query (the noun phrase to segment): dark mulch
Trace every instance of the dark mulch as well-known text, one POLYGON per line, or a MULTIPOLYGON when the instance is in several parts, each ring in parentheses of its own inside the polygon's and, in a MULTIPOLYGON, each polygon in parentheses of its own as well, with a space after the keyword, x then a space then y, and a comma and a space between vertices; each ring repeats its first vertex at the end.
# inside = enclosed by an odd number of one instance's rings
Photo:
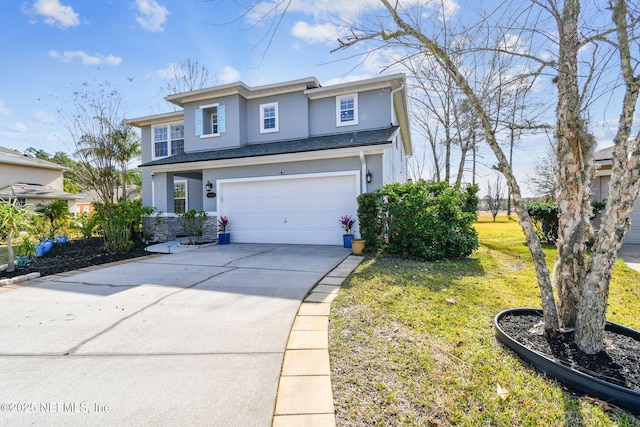
POLYGON ((511 337, 528 348, 538 351, 557 361, 610 383, 619 385, 640 392, 640 342, 630 337, 614 333, 609 331, 605 331, 605 350, 595 355, 586 354, 578 349, 572 340, 574 334, 563 334, 562 336, 546 338, 529 332, 531 328, 542 320, 542 316, 534 315, 517 315, 507 314, 500 319, 500 327, 511 337))
POLYGON ((4 272, 0 273, 0 278, 8 278, 35 272, 39 272, 42 276, 46 276, 112 262, 145 256, 149 254, 145 250, 146 244, 140 241, 135 243, 133 247, 130 251, 125 253, 111 254, 105 252, 103 248, 103 238, 94 238, 69 240, 67 243, 61 244, 56 243, 48 253, 41 257, 35 258, 31 265, 25 268, 18 269, 14 272, 10 273, 4 272))

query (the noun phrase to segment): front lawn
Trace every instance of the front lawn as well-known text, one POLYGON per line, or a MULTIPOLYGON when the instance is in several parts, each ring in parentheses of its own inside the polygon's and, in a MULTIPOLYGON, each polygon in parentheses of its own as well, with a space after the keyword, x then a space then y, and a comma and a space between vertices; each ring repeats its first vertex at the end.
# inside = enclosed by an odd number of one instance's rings
MULTIPOLYGON (((469 259, 453 262, 422 262, 393 259, 366 259, 345 283, 332 307, 329 330, 331 371, 338 425, 474 426, 479 425, 514 426, 640 426, 640 419, 625 411, 601 404, 588 397, 577 397, 552 380, 546 379, 525 365, 512 353, 496 342, 492 325, 493 318, 500 310, 516 307, 540 307, 539 292, 531 259, 518 223, 501 218, 496 224, 487 219, 475 223, 480 239, 480 249, 469 259)), ((608 319, 640 330, 640 275, 618 260, 613 273, 608 319)), ((554 261, 554 248, 547 248, 550 269, 554 261)))

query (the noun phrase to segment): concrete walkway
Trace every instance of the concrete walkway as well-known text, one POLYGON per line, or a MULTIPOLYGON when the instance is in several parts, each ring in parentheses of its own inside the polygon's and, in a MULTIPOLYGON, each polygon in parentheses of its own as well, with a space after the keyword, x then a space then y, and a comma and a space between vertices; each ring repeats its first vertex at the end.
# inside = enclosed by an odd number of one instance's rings
POLYGON ((290 332, 302 300, 313 286, 349 255, 348 251, 340 247, 233 244, 151 257, 142 260, 25 282, 0 289, 0 382, 0 425, 166 425, 269 426, 272 422, 279 383, 281 397, 286 394, 281 377, 281 368, 288 342, 291 346, 290 332))

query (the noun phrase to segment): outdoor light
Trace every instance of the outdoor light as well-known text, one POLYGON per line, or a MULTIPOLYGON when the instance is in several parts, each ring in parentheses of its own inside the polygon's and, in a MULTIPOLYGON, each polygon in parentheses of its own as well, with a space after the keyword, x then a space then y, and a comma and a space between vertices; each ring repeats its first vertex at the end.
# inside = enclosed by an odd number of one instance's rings
POLYGON ((372 181, 372 175, 370 171, 367 171, 366 176, 366 181, 367 183, 371 183, 372 181))
POLYGON ((209 181, 208 180, 205 187, 207 192, 210 192, 211 191, 213 186, 211 182, 209 181))

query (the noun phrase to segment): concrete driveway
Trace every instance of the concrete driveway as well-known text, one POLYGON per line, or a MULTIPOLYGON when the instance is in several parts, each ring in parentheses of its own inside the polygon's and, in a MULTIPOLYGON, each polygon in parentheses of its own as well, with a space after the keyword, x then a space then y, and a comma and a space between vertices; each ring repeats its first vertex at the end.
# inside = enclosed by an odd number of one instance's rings
POLYGON ((315 284, 350 253, 340 247, 232 244, 228 246, 215 246, 169 255, 159 255, 142 260, 51 279, 0 293, 0 425, 155 425, 270 426, 284 351, 291 326, 302 299, 315 284))

